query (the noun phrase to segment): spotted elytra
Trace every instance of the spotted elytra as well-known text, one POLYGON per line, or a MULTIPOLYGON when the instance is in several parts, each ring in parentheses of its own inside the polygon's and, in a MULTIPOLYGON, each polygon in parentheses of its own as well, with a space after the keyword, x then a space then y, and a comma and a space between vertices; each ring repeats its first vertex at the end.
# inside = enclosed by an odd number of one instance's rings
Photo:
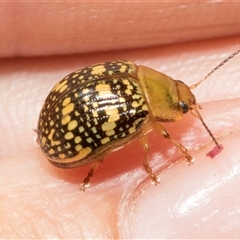
POLYGON ((147 135, 151 130, 155 129, 159 134, 168 139, 184 154, 189 164, 193 163, 193 158, 185 147, 179 142, 171 138, 167 131, 160 123, 177 121, 182 119, 183 115, 189 111, 202 122, 220 152, 222 148, 204 122, 199 112, 199 105, 190 89, 195 88, 215 71, 224 64, 240 52, 240 49, 227 58, 217 66, 199 82, 189 87, 181 81, 172 79, 164 74, 144 66, 138 66, 131 62, 121 60, 96 64, 76 71, 68 75, 53 88, 46 99, 40 113, 37 129, 37 141, 47 159, 54 165, 61 168, 70 168, 82 166, 88 164, 92 164, 90 171, 82 183, 81 190, 85 190, 85 187, 89 186, 90 179, 97 168, 107 154, 126 145, 135 140, 139 140, 145 150, 145 155, 143 158, 143 166, 153 182, 158 185, 159 181, 149 165, 149 149, 147 135))

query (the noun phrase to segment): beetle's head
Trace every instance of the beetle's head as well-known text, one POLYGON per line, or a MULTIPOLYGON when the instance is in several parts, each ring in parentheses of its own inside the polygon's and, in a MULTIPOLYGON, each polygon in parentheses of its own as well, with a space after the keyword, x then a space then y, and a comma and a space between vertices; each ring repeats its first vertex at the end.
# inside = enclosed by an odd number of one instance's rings
POLYGON ((195 97, 188 86, 184 83, 182 81, 178 80, 177 82, 177 86, 179 99, 179 106, 183 114, 187 113, 190 109, 192 115, 199 119, 202 123, 205 128, 213 140, 220 151, 222 150, 221 146, 219 144, 216 140, 212 133, 207 126, 204 121, 200 113, 199 114, 199 110, 201 107, 196 101, 195 97))
POLYGON ((193 94, 190 89, 186 84, 179 80, 177 80, 177 85, 179 100, 179 106, 183 114, 187 113, 188 111, 193 109, 197 105, 196 102, 195 96, 193 94))

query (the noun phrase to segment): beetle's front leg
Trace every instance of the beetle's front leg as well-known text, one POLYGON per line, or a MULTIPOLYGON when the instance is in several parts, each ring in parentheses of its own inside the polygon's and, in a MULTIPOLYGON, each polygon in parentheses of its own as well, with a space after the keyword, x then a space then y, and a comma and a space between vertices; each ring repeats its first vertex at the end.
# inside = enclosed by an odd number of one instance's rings
POLYGON ((194 158, 190 155, 188 150, 179 142, 178 141, 171 138, 169 134, 162 125, 161 125, 157 123, 156 123, 154 127, 155 130, 164 137, 170 140, 176 147, 180 149, 180 150, 185 156, 187 160, 188 165, 193 164, 194 160, 194 158))

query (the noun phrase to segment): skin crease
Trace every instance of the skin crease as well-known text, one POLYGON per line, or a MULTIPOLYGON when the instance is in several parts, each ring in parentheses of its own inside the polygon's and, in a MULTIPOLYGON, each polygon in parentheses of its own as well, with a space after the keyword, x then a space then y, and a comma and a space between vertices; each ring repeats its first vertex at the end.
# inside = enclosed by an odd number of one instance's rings
MULTIPOLYGON (((62 27, 53 31, 53 36, 43 34, 44 26, 56 21, 54 11, 44 11, 40 6, 34 13, 29 10, 30 5, 18 4, 10 6, 6 4, 0 5, 2 13, 6 13, 5 8, 14 12, 31 15, 33 20, 25 23, 18 31, 13 33, 13 24, 6 15, 2 14, 0 24, 6 23, 0 34, 5 46, 1 44, 0 77, 1 112, 0 123, 1 142, 0 151, 1 166, 0 171, 0 237, 5 238, 82 238, 113 238, 240 238, 240 219, 239 168, 240 164, 239 139, 240 102, 239 95, 239 75, 240 54, 229 62, 193 91, 197 100, 205 108, 200 112, 208 126, 224 147, 224 151, 213 160, 205 155, 215 147, 206 131, 198 120, 188 114, 179 123, 169 123, 164 125, 174 139, 181 141, 192 153, 195 158, 195 165, 188 167, 182 154, 169 142, 154 132, 149 134, 151 166, 161 179, 161 184, 156 187, 152 185, 141 165, 144 153, 139 143, 135 142, 118 151, 108 155, 95 174, 86 192, 79 191, 80 184, 89 170, 89 166, 73 169, 59 169, 53 166, 45 159, 34 140, 35 134, 32 129, 36 128, 39 113, 44 100, 52 87, 67 74, 77 69, 99 62, 120 59, 128 59, 138 64, 153 68, 190 85, 197 82, 229 55, 240 47, 240 39, 234 27, 240 19, 232 17, 232 22, 224 15, 212 31, 212 19, 207 23, 205 11, 222 13, 229 8, 233 9, 232 4, 200 4, 201 10, 194 4, 173 4, 154 3, 151 8, 170 13, 163 19, 159 19, 153 10, 151 26, 165 25, 164 19, 169 19, 168 25, 158 31, 159 36, 166 36, 159 39, 159 46, 155 46, 154 27, 137 31, 142 14, 140 8, 134 19, 129 15, 125 20, 136 25, 133 37, 124 35, 124 29, 115 29, 110 39, 117 39, 120 34, 128 47, 133 48, 136 41, 140 49, 114 51, 114 45, 109 43, 110 52, 84 53, 91 50, 87 42, 79 42, 79 47, 75 43, 80 40, 74 35, 64 38, 62 49, 58 40, 69 28, 72 32, 75 25, 64 25, 64 18, 69 19, 65 13, 61 20, 62 27), (195 12, 195 20, 201 25, 193 35, 189 26, 180 40, 178 28, 173 28, 180 19, 168 16, 178 16, 183 6, 185 10, 181 19, 182 23, 189 24, 189 13, 195 12), (203 36, 207 37, 210 32, 215 39, 201 40, 203 36), (36 25, 34 15, 42 20, 42 24, 36 25), (172 45, 160 45, 168 42, 167 38, 174 39, 172 45), (77 55, 60 55, 73 52, 82 53, 77 55), (184 40, 195 40, 195 42, 178 43, 184 40), (50 43, 57 47, 53 50, 49 47, 50 43), (19 55, 36 57, 18 58, 19 55), (235 32, 236 36, 225 36, 235 32), (61 56, 47 56, 54 53, 61 56), (33 30, 39 27, 38 34, 33 30), (28 38, 32 30, 32 39, 28 38), (231 33, 224 30, 233 29, 231 33), (149 35, 153 38, 144 38, 149 35)), ((84 7, 92 10, 81 14, 86 24, 98 14, 95 10, 102 7, 85 3, 84 7)), ((125 14, 112 4, 104 6, 105 10, 115 13, 115 17, 125 14)), ((94 45, 94 51, 108 50, 102 37, 99 44, 94 45)), ((96 32, 88 32, 89 42, 96 41, 97 31, 101 34, 101 29, 97 28, 96 32)), ((64 3, 52 3, 52 9, 60 8, 65 9, 64 3)), ((123 48, 124 44, 117 41, 115 49, 123 48)), ((128 3, 127 9, 137 7, 128 3)), ((70 19, 73 23, 76 15, 72 14, 70 19)), ((77 8, 76 4, 72 6, 73 10, 77 8)), ((215 22, 220 19, 216 17, 215 22)))

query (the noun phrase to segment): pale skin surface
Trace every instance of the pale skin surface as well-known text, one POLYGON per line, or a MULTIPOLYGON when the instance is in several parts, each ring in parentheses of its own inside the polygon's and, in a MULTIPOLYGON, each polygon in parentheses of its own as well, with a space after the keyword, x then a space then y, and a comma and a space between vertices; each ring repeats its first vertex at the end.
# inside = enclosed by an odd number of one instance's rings
MULTIPOLYGON (((181 122, 164 125, 174 139, 181 141, 184 146, 190 149, 195 159, 195 165, 188 167, 182 154, 169 142, 154 132, 149 135, 151 165, 162 182, 156 187, 151 184, 141 165, 144 153, 140 144, 136 142, 114 153, 109 154, 99 168, 86 192, 79 191, 81 181, 86 175, 90 166, 68 170, 55 168, 49 164, 34 141, 35 133, 31 130, 36 128, 39 112, 46 96, 55 83, 72 71, 94 63, 117 59, 126 59, 159 70, 172 77, 181 80, 190 85, 198 81, 226 57, 239 48, 240 37, 236 36, 182 44, 177 43, 168 46, 146 47, 156 44, 159 37, 159 44, 179 40, 179 29, 174 28, 177 23, 190 24, 189 13, 179 21, 180 10, 185 8, 168 4, 169 14, 162 19, 153 11, 149 16, 151 27, 142 29, 138 22, 143 18, 140 8, 135 17, 128 15, 126 21, 136 26, 133 31, 135 36, 124 35, 124 27, 118 31, 115 27, 110 39, 116 39, 117 44, 104 44, 109 37, 101 38, 101 28, 94 29, 93 25, 85 28, 93 30, 88 33, 89 41, 82 42, 77 36, 65 34, 70 28, 73 32, 75 25, 64 25, 64 18, 69 19, 67 15, 62 16, 60 28, 52 28, 47 35, 43 33, 52 22, 56 21, 53 11, 44 11, 40 8, 28 10, 28 5, 18 6, 28 21, 14 14, 16 22, 10 19, 4 5, 16 13, 17 5, 7 6, 3 4, 0 24, 6 28, 0 27, 2 42, 0 51, 2 57, 11 57, 11 59, 1 59, 0 66, 1 115, 0 120, 1 145, 0 150, 0 237, 8 238, 148 238, 240 238, 240 195, 239 191, 240 171, 239 131, 240 105, 239 93, 240 89, 239 78, 240 55, 236 57, 193 91, 198 101, 204 108, 201 113, 208 126, 216 137, 225 134, 219 140, 225 150, 213 159, 205 156, 214 146, 206 132, 197 119, 188 114, 181 122), (140 49, 103 53, 95 53, 49 57, 48 54, 78 53, 91 51, 90 45, 100 40, 101 44, 94 44, 93 50, 107 50, 115 48, 123 48, 125 42, 130 49, 138 43, 140 49), (47 57, 19 58, 15 56, 40 55, 47 57), (154 27, 164 26, 156 35, 154 27), (20 29, 18 21, 27 22, 20 29), (59 39, 67 35, 62 44, 59 39), (34 16, 38 16, 38 21, 34 22, 34 16), (39 18, 38 12, 44 15, 39 18), (170 19, 167 25, 165 19, 170 19), (140 48, 143 43, 146 48, 140 48), (123 40, 119 42, 119 35, 123 40)), ((181 39, 200 39, 204 36, 208 37, 210 33, 217 36, 223 36, 230 31, 236 34, 235 25, 239 26, 239 18, 234 18, 234 9, 230 15, 231 20, 229 24, 229 14, 223 16, 220 23, 215 25, 214 32, 212 25, 215 20, 206 20, 207 13, 198 12, 211 8, 207 6, 199 8, 190 3, 190 13, 196 12, 194 19, 200 26, 196 32, 192 32, 190 27, 186 29, 181 39), (205 22, 204 28, 200 23, 205 22)), ((116 20, 125 14, 113 6, 106 5, 103 10, 113 12, 116 20)), ((80 15, 85 20, 83 24, 88 24, 88 19, 94 19, 97 13, 94 9, 88 13, 80 15)), ((217 5, 216 12, 226 12, 230 5, 217 5)), ((165 6, 155 3, 152 9, 161 9, 165 12, 165 6)), ((70 21, 73 22, 77 14, 73 14, 70 21)), ((115 20, 109 23, 106 15, 108 25, 115 24, 115 20)), ((92 8, 85 4, 85 11, 92 8)), ((67 9, 63 2, 60 8, 67 9)), ((221 19, 216 17, 215 23, 221 19)), ((129 4, 126 9, 132 9, 129 4)), ((99 10, 102 6, 94 7, 99 10)))

